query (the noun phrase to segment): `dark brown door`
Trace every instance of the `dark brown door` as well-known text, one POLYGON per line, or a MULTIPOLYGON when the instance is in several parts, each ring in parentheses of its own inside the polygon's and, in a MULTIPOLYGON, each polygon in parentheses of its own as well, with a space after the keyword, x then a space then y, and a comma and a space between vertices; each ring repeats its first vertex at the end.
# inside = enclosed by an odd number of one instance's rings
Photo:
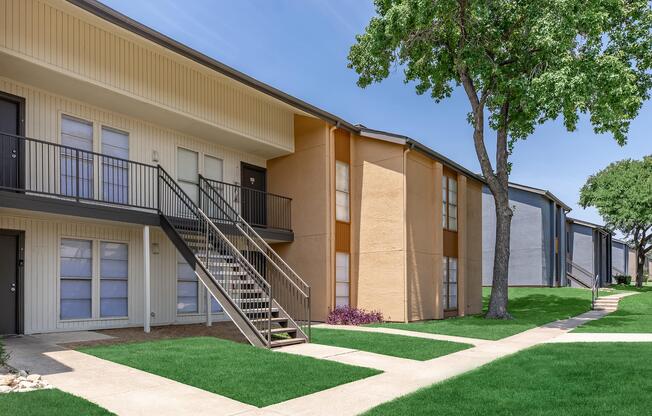
POLYGON ((266 169, 261 167, 251 165, 242 163, 241 168, 242 191, 241 214, 244 219, 252 225, 261 226, 266 226, 267 220, 266 187, 266 169))
POLYGON ((17 319, 18 313, 18 234, 4 234, 0 231, 0 334, 16 334, 18 331, 17 319))
POLYGON ((21 189, 21 162, 23 157, 22 144, 17 136, 22 135, 22 122, 23 100, 20 98, 0 93, 0 187, 6 189, 21 189))

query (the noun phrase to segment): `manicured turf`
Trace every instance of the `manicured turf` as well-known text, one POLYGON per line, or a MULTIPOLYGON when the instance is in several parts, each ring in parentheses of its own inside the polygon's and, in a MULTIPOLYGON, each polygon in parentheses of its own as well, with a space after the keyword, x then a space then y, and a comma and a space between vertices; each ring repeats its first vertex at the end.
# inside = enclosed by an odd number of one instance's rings
POLYGON ((7 415, 53 416, 69 416, 73 415, 96 416, 106 416, 114 414, 90 402, 76 396, 61 391, 56 389, 48 389, 22 393, 16 393, 0 394, 0 415, 7 415))
POLYGON ((445 341, 433 340, 398 335, 346 330, 312 328, 311 342, 321 344, 349 348, 391 356, 423 361, 435 358, 472 347, 472 345, 445 341))
POLYGON ((652 360, 641 359, 652 355, 652 343, 641 344, 629 343, 580 343, 576 344, 548 344, 536 347, 486 365, 474 371, 429 387, 377 407, 365 414, 369 416, 389 415, 393 416, 432 415, 463 416, 477 415, 548 416, 639 415, 650 414, 650 401, 647 396, 650 386, 649 374, 652 374, 652 360))
POLYGON ((577 328, 572 332, 597 333, 652 333, 652 287, 644 287, 638 290, 642 293, 621 299, 618 306, 618 310, 598 320, 589 322, 577 328))
MULTIPOLYGON (((406 323, 386 323, 373 326, 382 326, 422 332, 452 335, 492 340, 498 340, 550 322, 575 316, 590 310, 590 304, 591 294, 589 290, 570 288, 509 288, 509 311, 515 319, 509 320, 489 320, 480 315, 440 320, 436 320, 406 323)), ((488 303, 490 292, 486 287, 483 291, 485 311, 488 303)))
POLYGON ((261 407, 280 402, 378 374, 377 370, 346 365, 334 362, 267 350, 216 338, 199 337, 138 343, 131 343, 80 349, 83 352, 171 379, 243 402, 261 407))

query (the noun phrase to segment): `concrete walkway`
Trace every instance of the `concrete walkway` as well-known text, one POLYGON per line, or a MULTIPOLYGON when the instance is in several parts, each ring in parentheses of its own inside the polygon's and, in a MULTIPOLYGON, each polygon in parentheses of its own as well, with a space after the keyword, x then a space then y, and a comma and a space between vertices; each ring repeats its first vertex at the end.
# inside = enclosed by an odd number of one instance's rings
POLYGON ((465 337, 446 335, 419 332, 392 328, 378 327, 345 326, 342 325, 317 324, 312 327, 317 328, 341 330, 347 330, 365 332, 372 332, 408 336, 427 339, 446 341, 469 344, 477 346, 487 343, 491 343, 492 341, 481 339, 465 337))
MULTIPOLYGON (((289 346, 275 351, 304 355, 348 364, 380 369, 384 373, 260 409, 250 405, 148 373, 57 346, 62 342, 74 342, 76 337, 85 340, 99 334, 91 332, 72 333, 10 338, 3 340, 12 356, 9 365, 43 375, 47 382, 62 390, 83 397, 119 415, 222 415, 227 416, 356 415, 388 401, 477 368, 490 362, 538 344, 549 342, 569 336, 604 336, 613 334, 568 334, 569 331, 588 321, 603 317, 609 311, 591 311, 577 317, 552 323, 497 341, 491 341, 382 328, 360 328, 334 327, 343 330, 361 330, 468 343, 475 347, 428 361, 417 361, 343 348, 313 344, 304 344, 289 346)), ((616 294, 609 297, 619 299, 629 294, 616 294)))
MULTIPOLYGON (((475 343, 475 347, 424 362, 402 359, 341 348, 311 344, 300 344, 279 349, 278 351, 307 355, 353 365, 367 366, 384 370, 382 374, 270 406, 262 409, 284 415, 357 415, 383 403, 472 370, 495 360, 554 339, 589 321, 601 318, 610 312, 597 309, 569 319, 558 321, 511 336, 498 341, 479 340, 470 338, 455 337, 457 342, 475 343)), ((376 331, 381 328, 339 327, 335 326, 331 328, 346 330, 362 330, 373 332, 398 333, 394 331, 376 331)), ((429 338, 428 334, 400 330, 401 335, 429 338)), ((608 296, 612 299, 620 299, 631 294, 622 293, 608 296)))
POLYGON ((652 334, 648 333, 567 333, 549 341, 549 343, 566 343, 589 342, 652 342, 652 334))
POLYGON ((256 409, 256 407, 221 396, 162 377, 58 346, 55 342, 74 342, 89 339, 89 335, 100 335, 92 332, 81 332, 8 338, 3 341, 11 355, 8 363, 13 367, 42 375, 45 380, 60 390, 85 398, 118 415, 156 415, 160 416, 175 415, 234 415, 256 409))

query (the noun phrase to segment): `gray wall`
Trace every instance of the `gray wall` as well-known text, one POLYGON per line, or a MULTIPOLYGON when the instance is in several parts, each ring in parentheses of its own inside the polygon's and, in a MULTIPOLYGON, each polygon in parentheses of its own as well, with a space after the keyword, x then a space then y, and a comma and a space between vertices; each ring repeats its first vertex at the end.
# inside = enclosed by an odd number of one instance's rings
POLYGON ((593 229, 587 226, 575 223, 570 224, 570 237, 571 257, 572 261, 592 274, 595 274, 594 246, 593 229))
MULTIPOLYGON (((628 274, 628 247, 626 244, 612 240, 612 267, 618 270, 618 273, 628 274)), ((616 274, 616 271, 613 272, 616 274)))
MULTIPOLYGON (((544 237, 543 224, 544 206, 549 208, 548 199, 535 193, 510 188, 510 204, 514 210, 512 222, 510 247, 509 284, 517 286, 548 286, 548 279, 544 272, 544 259, 546 255, 543 245, 544 237)), ((488 286, 492 284, 495 240, 495 211, 494 200, 489 190, 485 187, 483 191, 483 232, 482 236, 483 250, 483 285, 488 286)))

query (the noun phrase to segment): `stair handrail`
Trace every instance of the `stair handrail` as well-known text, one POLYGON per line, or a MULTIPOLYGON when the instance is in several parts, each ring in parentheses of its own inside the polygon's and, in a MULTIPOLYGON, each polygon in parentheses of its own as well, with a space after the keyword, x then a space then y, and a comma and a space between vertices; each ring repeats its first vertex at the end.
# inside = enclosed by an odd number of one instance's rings
MULTIPOLYGON (((272 287, 260 274, 203 211, 190 198, 176 183, 163 167, 158 164, 159 176, 179 198, 190 211, 203 220, 206 225, 219 236, 237 259, 240 266, 244 265, 247 272, 254 276, 257 284, 261 285, 269 297, 268 329, 271 329, 272 305, 273 296, 272 287), (180 191, 183 195, 179 194, 180 191)), ((260 329, 256 328, 237 303, 233 301, 233 305, 250 327, 254 330, 258 337, 266 343, 267 347, 271 347, 271 331, 269 331, 265 340, 261 333, 260 329)), ((213 275, 208 265, 203 263, 202 258, 196 255, 194 256, 204 270, 219 288, 222 286, 213 275)), ((162 209, 159 201, 159 211, 160 215, 166 216, 162 209)), ((232 296, 223 288, 221 289, 230 297, 232 296)), ((210 257, 206 254, 206 261, 210 257)))
POLYGON ((599 274, 596 274, 594 280, 593 278, 592 293, 592 309, 594 308, 597 300, 599 296, 599 274))
POLYGON ((242 226, 243 225, 247 228, 248 234, 252 235, 268 250, 273 254, 275 260, 287 269, 295 280, 301 284, 305 289, 310 287, 269 245, 249 224, 220 194, 218 190, 211 184, 211 180, 199 175, 200 181, 200 190, 201 188, 201 183, 205 182, 209 189, 215 193, 229 209, 236 220, 235 223, 242 226))
POLYGON ((593 274, 577 264, 570 260, 567 260, 567 275, 579 282, 583 285, 588 288, 592 287, 593 274), (582 279, 573 273, 572 274, 571 269, 578 270, 585 279, 582 279))
POLYGON ((202 195, 206 197, 216 205, 220 211, 227 215, 227 220, 234 223, 236 227, 248 241, 252 243, 257 250, 266 258, 295 289, 299 291, 306 300, 307 304, 307 322, 308 334, 298 324, 297 327, 309 340, 310 336, 310 287, 269 245, 240 215, 226 200, 215 187, 211 184, 209 179, 199 175, 199 190, 202 195), (205 184, 207 188, 211 191, 212 195, 207 192, 201 185, 205 184), (214 200, 213 195, 218 196, 220 203, 214 200), (261 249, 262 245, 266 250, 261 249))

